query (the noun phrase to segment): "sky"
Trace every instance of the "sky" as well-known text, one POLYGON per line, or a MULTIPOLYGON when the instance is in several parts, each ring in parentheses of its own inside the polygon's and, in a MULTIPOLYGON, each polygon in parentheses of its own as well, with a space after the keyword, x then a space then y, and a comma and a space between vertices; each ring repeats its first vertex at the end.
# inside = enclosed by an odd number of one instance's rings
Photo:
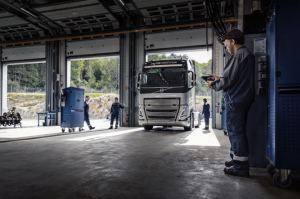
POLYGON ((208 48, 208 52, 205 48, 205 50, 187 51, 177 52, 174 54, 186 54, 188 55, 190 59, 194 60, 200 63, 207 63, 211 58, 212 60, 212 52, 211 47, 209 50, 208 48))

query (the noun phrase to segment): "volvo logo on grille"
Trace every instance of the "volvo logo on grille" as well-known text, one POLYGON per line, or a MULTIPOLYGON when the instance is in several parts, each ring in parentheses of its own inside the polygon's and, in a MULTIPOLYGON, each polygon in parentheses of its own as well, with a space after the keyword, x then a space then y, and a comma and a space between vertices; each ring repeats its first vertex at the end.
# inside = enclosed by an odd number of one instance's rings
POLYGON ((159 91, 161 93, 162 93, 166 90, 164 88, 160 88, 159 91))

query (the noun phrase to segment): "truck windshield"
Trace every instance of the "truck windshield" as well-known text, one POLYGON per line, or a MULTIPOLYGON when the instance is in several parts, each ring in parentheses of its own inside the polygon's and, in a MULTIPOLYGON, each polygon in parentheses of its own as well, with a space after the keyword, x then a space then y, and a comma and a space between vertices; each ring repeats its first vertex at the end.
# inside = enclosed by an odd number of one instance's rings
POLYGON ((185 68, 175 67, 171 67, 173 68, 151 68, 144 70, 143 80, 142 81, 141 90, 143 93, 158 92, 158 91, 163 92, 183 92, 183 89, 186 88, 187 82, 187 72, 185 68))

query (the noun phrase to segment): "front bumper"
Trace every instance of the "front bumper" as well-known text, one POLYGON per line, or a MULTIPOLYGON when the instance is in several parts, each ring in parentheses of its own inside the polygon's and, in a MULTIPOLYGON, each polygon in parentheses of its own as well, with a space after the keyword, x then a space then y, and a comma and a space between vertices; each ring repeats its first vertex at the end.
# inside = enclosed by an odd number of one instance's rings
POLYGON ((160 121, 162 120, 156 121, 153 120, 149 121, 143 120, 139 120, 139 124, 142 126, 148 125, 153 126, 176 126, 185 127, 189 127, 190 123, 189 125, 188 121, 160 121))

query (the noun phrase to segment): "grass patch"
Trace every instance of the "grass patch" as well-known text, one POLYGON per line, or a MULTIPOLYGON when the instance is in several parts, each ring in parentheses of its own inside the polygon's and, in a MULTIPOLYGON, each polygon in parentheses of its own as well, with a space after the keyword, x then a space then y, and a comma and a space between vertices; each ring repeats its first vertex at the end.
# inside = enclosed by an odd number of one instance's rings
POLYGON ((119 94, 111 93, 85 93, 85 96, 90 96, 90 98, 95 98, 108 95, 117 95, 119 94))
POLYGON ((196 100, 199 101, 197 100, 203 101, 204 97, 205 98, 209 101, 211 101, 211 96, 196 96, 196 100))

